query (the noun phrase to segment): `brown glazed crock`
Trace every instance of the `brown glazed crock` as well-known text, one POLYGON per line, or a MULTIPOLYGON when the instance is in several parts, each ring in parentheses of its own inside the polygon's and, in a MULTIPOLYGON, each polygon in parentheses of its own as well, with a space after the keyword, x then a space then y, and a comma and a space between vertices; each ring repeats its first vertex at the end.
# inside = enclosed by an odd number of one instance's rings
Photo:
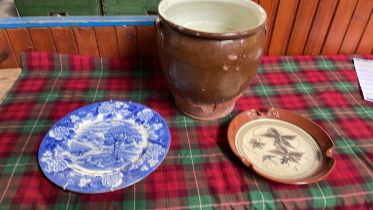
POLYGON ((239 114, 230 122, 227 135, 229 144, 234 153, 243 163, 245 165, 253 170, 258 174, 270 180, 281 183, 288 184, 297 185, 314 183, 322 180, 330 174, 334 168, 336 163, 335 159, 333 156, 333 150, 334 144, 329 135, 319 126, 309 119, 295 113, 286 110, 270 108, 266 114, 254 109, 242 112, 239 114), (320 148, 324 157, 321 167, 311 176, 298 179, 283 179, 267 175, 256 169, 255 163, 252 163, 238 152, 236 145, 236 136, 239 129, 247 123, 254 120, 263 119, 278 119, 298 126, 312 136, 320 148))
MULTIPOLYGON (((160 60, 162 70, 167 80, 176 105, 184 114, 199 120, 211 120, 223 117, 230 113, 234 109, 235 102, 251 80, 256 74, 257 69, 260 64, 264 43, 265 45, 265 28, 266 20, 257 26, 248 30, 225 33, 215 33, 196 30, 181 26, 164 16, 159 12, 160 19, 158 19, 156 24, 157 30, 157 41, 160 60)), ((248 0, 249 4, 256 4, 248 0)), ((262 9, 259 5, 257 8, 262 9)))

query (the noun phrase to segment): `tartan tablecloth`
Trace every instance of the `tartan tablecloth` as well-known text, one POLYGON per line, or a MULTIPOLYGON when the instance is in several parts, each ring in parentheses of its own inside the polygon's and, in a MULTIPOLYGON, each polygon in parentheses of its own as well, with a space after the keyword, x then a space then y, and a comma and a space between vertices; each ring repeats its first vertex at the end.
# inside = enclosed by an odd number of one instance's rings
POLYGON ((351 57, 343 56, 314 57, 310 56, 280 57, 263 57, 263 61, 258 73, 237 103, 234 112, 224 119, 207 122, 196 121, 181 114, 176 108, 156 60, 111 60, 72 55, 64 55, 41 53, 24 53, 23 58, 23 73, 7 96, 0 108, 0 209, 200 209, 230 208, 239 209, 267 209, 271 208, 308 209, 332 208, 371 209, 373 205, 373 180, 372 176, 373 146, 373 103, 362 100, 351 57), (109 193, 89 195, 64 191, 48 180, 41 171, 38 164, 37 154, 40 143, 47 130, 58 120, 69 112, 79 107, 95 102, 109 99, 122 100, 129 100, 147 105, 161 114, 169 125, 172 139, 169 153, 164 161, 156 171, 140 182, 127 188, 109 193), (314 120, 330 134, 335 143, 334 155, 337 163, 333 172, 324 180, 315 184, 296 186, 275 183, 258 176, 244 166, 233 154, 228 146, 226 134, 229 121, 241 111, 253 108, 263 110, 274 107, 290 110, 314 120))

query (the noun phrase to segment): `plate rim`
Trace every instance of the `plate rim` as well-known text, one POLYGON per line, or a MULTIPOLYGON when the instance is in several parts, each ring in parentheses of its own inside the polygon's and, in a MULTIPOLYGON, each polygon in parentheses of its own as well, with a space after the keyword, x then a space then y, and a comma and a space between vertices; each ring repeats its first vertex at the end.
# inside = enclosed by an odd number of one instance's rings
POLYGON ((44 134, 39 144, 38 151, 38 165, 40 169, 46 178, 52 183, 65 191, 70 191, 75 193, 88 194, 96 194, 113 192, 119 190, 121 190, 137 183, 143 180, 156 170, 161 164, 165 161, 169 151, 171 143, 171 135, 169 127, 166 121, 158 112, 151 108, 145 105, 131 101, 121 100, 105 100, 92 103, 86 104, 75 109, 67 113, 56 121, 54 123, 44 134), (164 134, 168 137, 167 147, 166 145, 165 150, 164 156, 160 162, 153 167, 141 177, 129 183, 122 186, 116 187, 112 190, 108 189, 109 190, 89 191, 81 191, 70 189, 59 184, 53 181, 47 173, 43 169, 41 166, 42 148, 45 139, 50 131, 56 127, 58 123, 64 121, 62 120, 68 119, 71 115, 88 107, 98 105, 106 102, 114 103, 118 102, 126 104, 130 104, 147 109, 151 110, 153 114, 154 114, 162 121, 165 126, 165 131, 168 131, 164 134))
POLYGON ((325 179, 334 169, 336 161, 333 155, 334 143, 328 133, 321 127, 311 120, 298 114, 287 110, 275 108, 271 108, 266 112, 260 112, 259 110, 253 109, 243 111, 233 118, 229 125, 227 134, 229 146, 233 152, 241 161, 245 166, 252 169, 256 173, 265 178, 279 183, 295 185, 311 184, 325 179), (257 119, 274 119, 286 122, 302 129, 311 136, 319 147, 324 158, 319 170, 312 176, 293 179, 278 178, 271 176, 255 167, 255 164, 251 163, 245 156, 240 154, 238 151, 236 143, 236 136, 239 129, 249 122, 256 120, 257 119))

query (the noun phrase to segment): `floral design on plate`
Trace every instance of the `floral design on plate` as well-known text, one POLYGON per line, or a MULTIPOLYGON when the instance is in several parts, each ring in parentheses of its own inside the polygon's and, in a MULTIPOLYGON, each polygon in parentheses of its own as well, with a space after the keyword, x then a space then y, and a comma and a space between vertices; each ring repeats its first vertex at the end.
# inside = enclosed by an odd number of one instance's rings
POLYGON ((120 189, 133 184, 143 179, 158 167, 166 156, 170 143, 170 133, 167 125, 160 115, 154 111, 140 104, 122 101, 105 101, 80 108, 67 115, 57 122, 47 133, 41 143, 38 154, 40 167, 46 176, 53 182, 64 189, 84 193, 96 193, 107 192, 120 189))
MULTIPOLYGON (((300 164, 299 160, 301 160, 304 153, 299 151, 292 145, 291 141, 297 138, 297 135, 282 135, 280 131, 273 127, 269 127, 265 133, 260 136, 270 138, 266 141, 273 141, 274 149, 265 152, 271 153, 273 155, 267 154, 263 155, 262 161, 264 162, 269 159, 276 158, 280 159, 280 164, 286 164, 290 165, 292 163, 296 164, 300 164)), ((251 139, 249 143, 255 148, 262 149, 266 144, 258 137, 256 137, 251 139)), ((255 136, 254 130, 253 135, 255 136)))
POLYGON ((302 129, 292 124, 276 119, 257 119, 247 123, 237 131, 236 143, 238 152, 246 157, 256 168, 264 173, 274 177, 286 179, 296 179, 307 176, 318 170, 322 162, 319 147, 310 135, 302 129))

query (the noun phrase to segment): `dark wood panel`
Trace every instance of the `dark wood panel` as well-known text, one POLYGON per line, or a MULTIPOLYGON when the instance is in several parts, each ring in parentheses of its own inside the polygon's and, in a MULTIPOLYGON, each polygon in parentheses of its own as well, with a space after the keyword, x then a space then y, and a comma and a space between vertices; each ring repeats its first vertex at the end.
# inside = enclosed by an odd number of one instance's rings
POLYGON ((119 57, 118 46, 117 37, 115 27, 96 27, 94 28, 98 47, 100 56, 103 57, 115 58, 119 57))
POLYGON ((266 39, 265 54, 268 54, 268 51, 270 43, 273 30, 273 25, 275 20, 278 4, 278 0, 260 0, 259 4, 263 7, 267 14, 267 30, 266 39))
POLYGON ((373 2, 372 0, 359 0, 359 1, 356 7, 355 11, 348 28, 341 46, 339 52, 341 54, 348 54, 352 52, 355 52, 358 46, 360 40, 364 31, 366 25, 367 25, 369 18, 369 14, 370 14, 372 10, 373 2))
POLYGON ((26 28, 22 28, 20 29, 7 29, 7 33, 10 41, 12 45, 12 47, 18 62, 18 64, 21 64, 21 53, 24 51, 35 51, 31 38, 27 29, 26 28))
POLYGON ((5 29, 0 29, 0 68, 12 68, 17 67, 19 66, 17 60, 13 51, 12 47, 5 29))
POLYGON ((75 35, 76 45, 77 45, 79 54, 92 56, 99 57, 99 55, 98 46, 93 27, 73 27, 74 37, 75 35))
POLYGON ((324 45, 322 52, 322 54, 334 54, 339 51, 339 49, 342 43, 343 39, 345 35, 352 16, 356 6, 357 0, 340 0, 331 26, 324 45))
POLYGON ((142 27, 136 27, 137 29, 137 34, 138 52, 138 56, 141 57, 153 57, 157 56, 156 34, 156 30, 155 27, 144 26, 142 27))
POLYGON ((320 0, 314 19, 311 29, 306 42, 306 46, 303 52, 303 54, 315 55, 320 54, 321 49, 322 49, 325 38, 328 32, 329 27, 331 23, 334 12, 337 4, 337 0, 320 0))
POLYGON ((51 30, 54 42, 56 47, 56 51, 59 53, 67 54, 71 53, 72 54, 77 54, 78 52, 77 46, 76 45, 75 38, 73 33, 72 28, 66 27, 68 28, 63 28, 57 27, 59 28, 51 28, 51 30))
MULTIPOLYGON (((373 53, 373 18, 372 14, 373 0, 255 0, 267 11, 267 40, 265 54, 276 55, 284 55, 309 54, 313 55, 324 54, 335 54, 340 53, 351 54, 355 53, 364 54, 373 53)), ((21 60, 20 52, 25 51, 43 51, 63 53, 74 53, 112 58, 117 57, 152 57, 157 56, 156 37, 156 29, 151 26, 133 26, 129 27, 123 26, 109 27, 89 27, 74 28, 68 27, 36 28, 0 29, 0 68, 6 68, 20 66, 21 60)))
POLYGON ((298 54, 303 51, 306 43, 307 37, 311 28, 311 26, 318 4, 319 0, 301 0, 300 3, 295 21, 292 31, 291 36, 286 54, 290 55, 294 55, 298 54))
POLYGON ((366 27, 359 44, 358 45, 358 49, 357 47, 356 53, 361 54, 368 54, 372 53, 373 55, 373 37, 373 10, 370 15, 369 21, 366 27))
POLYGON ((29 31, 32 41, 36 51, 55 52, 56 50, 52 35, 49 28, 30 28, 29 31))
POLYGON ((275 20, 273 32, 271 39, 271 41, 268 53, 270 55, 281 55, 285 54, 287 46, 291 31, 292 31, 293 21, 296 13, 298 2, 297 0, 287 0, 285 1, 283 0, 279 3, 277 15, 275 20))
POLYGON ((116 27, 116 32, 118 41, 118 45, 119 53, 120 57, 137 57, 138 52, 137 47, 137 36, 136 27, 128 27, 122 26, 124 27, 116 27))

